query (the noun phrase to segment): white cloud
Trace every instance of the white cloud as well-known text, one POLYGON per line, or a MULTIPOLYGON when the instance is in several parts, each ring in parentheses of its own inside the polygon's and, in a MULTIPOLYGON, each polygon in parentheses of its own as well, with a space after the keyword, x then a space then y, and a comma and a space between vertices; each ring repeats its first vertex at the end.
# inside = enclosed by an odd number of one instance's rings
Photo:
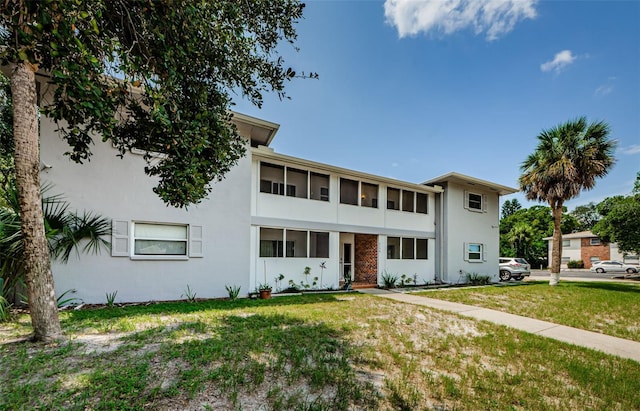
POLYGON ((613 85, 609 84, 599 86, 595 91, 595 94, 601 96, 603 96, 609 94, 613 91, 613 85))
POLYGON ((555 54, 554 59, 550 61, 541 64, 540 68, 543 72, 554 71, 558 72, 575 61, 576 57, 572 53, 570 50, 564 50, 555 54))
POLYGON ((627 147, 622 147, 618 149, 618 152, 629 155, 640 154, 640 146, 639 144, 635 144, 627 147))
POLYGON ((606 82, 598 87, 596 89, 594 93, 597 96, 604 96, 611 93, 612 92, 614 88, 614 83, 616 79, 617 78, 612 76, 608 78, 606 82))
POLYGON ((399 37, 413 36, 421 32, 427 33, 433 31, 449 34, 472 26, 476 34, 486 33, 486 40, 495 40, 503 34, 510 32, 518 21, 536 17, 536 11, 534 7, 539 0, 386 0, 384 5, 386 21, 397 28, 399 37))

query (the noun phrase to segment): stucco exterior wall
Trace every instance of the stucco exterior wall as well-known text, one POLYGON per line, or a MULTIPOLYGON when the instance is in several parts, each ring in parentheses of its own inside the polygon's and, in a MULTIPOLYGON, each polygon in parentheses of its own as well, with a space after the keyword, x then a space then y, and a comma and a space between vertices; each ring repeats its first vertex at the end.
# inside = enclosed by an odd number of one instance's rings
POLYGON ((249 289, 250 210, 250 184, 251 180, 250 159, 245 157, 232 169, 224 180, 215 184, 209 199, 185 209, 178 209, 167 206, 151 191, 156 182, 143 173, 144 161, 141 155, 129 154, 123 159, 116 157, 117 153, 110 144, 96 140, 91 161, 83 165, 71 162, 62 154, 69 149, 55 131, 55 126, 45 117, 41 122, 41 159, 49 168, 41 173, 42 181, 54 184, 51 193, 62 193, 74 209, 92 211, 115 220, 200 225, 203 230, 203 257, 183 260, 133 260, 128 257, 113 257, 107 250, 98 255, 82 254, 79 259, 73 256, 68 264, 54 263, 53 268, 56 291, 58 295, 70 289, 77 289, 75 296, 88 303, 105 303, 105 293, 117 292, 117 302, 179 299, 188 285, 200 297, 226 297, 225 283, 240 285, 242 294, 249 289))
POLYGON ((498 281, 499 265, 499 196, 496 192, 480 189, 473 185, 465 186, 460 184, 446 183, 444 195, 444 225, 442 245, 444 261, 442 279, 449 282, 462 281, 467 273, 476 273, 491 276, 494 281, 498 281), (485 196, 486 206, 484 211, 472 211, 465 208, 465 190, 485 196), (465 261, 466 247, 469 243, 483 244, 483 258, 480 262, 465 261))

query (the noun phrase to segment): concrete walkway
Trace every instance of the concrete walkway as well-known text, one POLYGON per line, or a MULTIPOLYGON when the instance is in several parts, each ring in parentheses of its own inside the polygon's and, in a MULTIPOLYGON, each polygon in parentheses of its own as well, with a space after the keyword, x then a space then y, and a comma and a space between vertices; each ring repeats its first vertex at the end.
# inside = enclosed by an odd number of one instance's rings
POLYGON ((446 301, 396 291, 370 288, 357 290, 360 292, 386 298, 397 301, 435 308, 452 312, 465 316, 502 325, 576 345, 601 351, 610 354, 640 362, 640 342, 633 341, 580 329, 507 313, 495 310, 446 301))

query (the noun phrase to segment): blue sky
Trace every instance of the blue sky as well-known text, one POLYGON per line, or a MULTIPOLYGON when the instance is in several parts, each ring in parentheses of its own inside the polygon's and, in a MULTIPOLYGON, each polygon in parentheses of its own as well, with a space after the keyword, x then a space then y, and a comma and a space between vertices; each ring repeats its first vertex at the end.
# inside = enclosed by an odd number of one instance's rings
MULTIPOLYGON (((592 201, 598 202, 610 195, 629 194, 640 166, 640 1, 497 1, 459 0, 421 1, 308 1, 303 20, 298 24, 298 53, 290 47, 281 47, 286 63, 298 71, 319 72, 319 80, 297 79, 286 86, 291 100, 280 101, 274 96, 267 96, 261 110, 238 98, 235 110, 282 125, 272 145, 276 152, 416 183, 454 171, 516 188, 521 162, 535 149, 539 132, 583 115, 590 121, 603 120, 611 124, 611 137, 618 140, 617 163, 606 178, 599 180, 594 189, 567 203, 569 208, 592 201)), ((526 206, 535 205, 519 193, 503 199, 517 198, 526 206)))

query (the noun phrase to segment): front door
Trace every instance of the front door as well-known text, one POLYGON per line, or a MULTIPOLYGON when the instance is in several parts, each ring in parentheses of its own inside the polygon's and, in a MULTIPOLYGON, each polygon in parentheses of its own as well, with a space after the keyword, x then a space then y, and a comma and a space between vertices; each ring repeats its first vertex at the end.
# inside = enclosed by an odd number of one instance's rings
POLYGON ((342 280, 346 276, 350 276, 353 281, 352 252, 352 243, 344 243, 342 251, 342 280))

